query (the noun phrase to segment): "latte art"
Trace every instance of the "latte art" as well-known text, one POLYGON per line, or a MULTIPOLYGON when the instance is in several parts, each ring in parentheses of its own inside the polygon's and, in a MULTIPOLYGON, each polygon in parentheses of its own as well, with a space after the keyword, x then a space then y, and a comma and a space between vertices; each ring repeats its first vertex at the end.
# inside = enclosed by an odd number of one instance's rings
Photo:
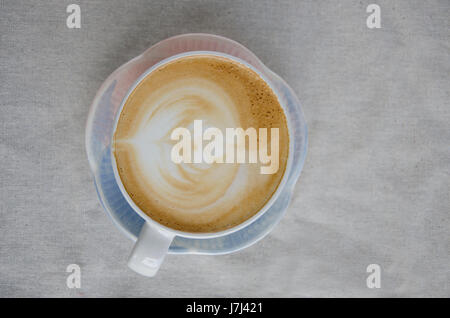
POLYGON ((196 55, 177 59, 161 66, 147 75, 129 96, 121 112, 114 136, 114 153, 120 178, 127 192, 139 208, 157 222, 172 228, 188 232, 216 232, 238 225, 258 212, 275 192, 283 176, 288 156, 289 137, 285 115, 274 92, 260 76, 246 66, 227 58, 210 55, 196 55), (193 155, 201 145, 194 141, 203 139, 194 128, 196 120, 201 120, 204 130, 213 127, 223 131, 230 127, 279 129, 278 171, 272 174, 260 174, 262 163, 207 163, 203 161, 190 163, 176 163, 171 160, 171 151, 177 142, 170 137, 176 127, 184 127, 191 132, 194 142, 190 146, 193 155))

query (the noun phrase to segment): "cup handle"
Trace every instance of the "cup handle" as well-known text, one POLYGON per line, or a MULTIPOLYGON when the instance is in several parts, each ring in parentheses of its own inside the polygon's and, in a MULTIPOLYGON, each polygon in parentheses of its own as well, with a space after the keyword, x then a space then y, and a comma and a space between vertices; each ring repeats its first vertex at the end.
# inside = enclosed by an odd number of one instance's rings
POLYGON ((128 263, 129 268, 142 275, 149 277, 155 276, 168 251, 168 249, 175 235, 166 231, 160 229, 145 222, 143 226, 129 258, 128 263))

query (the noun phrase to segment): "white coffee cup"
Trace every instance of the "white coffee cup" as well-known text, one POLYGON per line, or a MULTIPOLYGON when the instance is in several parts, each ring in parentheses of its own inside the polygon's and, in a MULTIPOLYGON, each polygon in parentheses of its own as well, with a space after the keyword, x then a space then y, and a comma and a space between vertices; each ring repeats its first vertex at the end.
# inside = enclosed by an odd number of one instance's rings
MULTIPOLYGON (((150 277, 154 276, 157 272, 163 261, 171 243, 175 236, 179 236, 188 238, 203 239, 213 238, 227 235, 242 229, 250 225, 263 215, 272 205, 283 190, 290 172, 292 165, 292 156, 294 149, 293 138, 289 139, 289 153, 285 171, 282 179, 275 192, 267 203, 254 215, 250 218, 236 226, 223 231, 210 233, 192 233, 180 231, 167 227, 153 220, 136 205, 125 189, 118 172, 115 156, 111 156, 115 179, 121 192, 129 204, 145 221, 128 261, 128 266, 139 274, 150 277)), ((136 82, 131 87, 122 102, 116 114, 113 132, 111 138, 114 135, 121 112, 127 100, 130 95, 143 79, 160 66, 178 58, 195 55, 212 55, 225 57, 243 64, 258 74, 272 89, 277 96, 280 96, 275 86, 258 70, 248 63, 236 57, 226 54, 213 51, 192 51, 175 55, 165 59, 154 65, 142 74, 136 82)), ((278 98, 286 116, 289 133, 291 131, 289 115, 281 98, 278 98)))

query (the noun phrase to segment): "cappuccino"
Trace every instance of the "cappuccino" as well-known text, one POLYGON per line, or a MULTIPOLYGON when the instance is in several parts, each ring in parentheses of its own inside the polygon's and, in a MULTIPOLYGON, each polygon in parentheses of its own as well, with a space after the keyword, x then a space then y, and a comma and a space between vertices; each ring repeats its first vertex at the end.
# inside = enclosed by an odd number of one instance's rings
MULTIPOLYGON (((119 116, 113 140, 113 152, 119 176, 126 191, 135 204, 154 221, 171 228, 185 232, 206 233, 222 231, 238 225, 256 214, 268 202, 279 186, 286 168, 289 152, 289 136, 286 117, 278 99, 271 87, 254 71, 245 65, 226 57, 205 54, 181 57, 165 63, 145 76, 127 98, 119 116), (177 142, 170 136, 179 127, 190 129, 194 137, 194 123, 202 122, 203 128, 213 127, 224 132, 231 128, 277 131, 276 148, 269 144, 275 140, 266 137, 266 149, 277 149, 277 169, 268 174, 260 173, 268 162, 242 161, 230 163, 226 161, 197 162, 176 162, 171 159, 171 153, 177 142)), ((194 155, 198 146, 194 143, 191 148, 194 155)))

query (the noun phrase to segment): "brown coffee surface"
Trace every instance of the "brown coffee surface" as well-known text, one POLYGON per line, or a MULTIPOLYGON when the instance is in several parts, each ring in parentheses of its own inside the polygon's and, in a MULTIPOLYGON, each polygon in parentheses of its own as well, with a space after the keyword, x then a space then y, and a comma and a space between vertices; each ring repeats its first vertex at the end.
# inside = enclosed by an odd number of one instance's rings
POLYGON ((120 178, 127 192, 135 204, 152 219, 168 227, 185 232, 218 232, 238 225, 257 213, 274 194, 285 172, 289 150, 289 136, 286 118, 282 107, 271 87, 255 72, 246 66, 228 58, 211 55, 196 55, 177 59, 161 66, 145 77, 130 95, 125 103, 119 118, 113 141, 113 150, 120 178), (225 128, 269 128, 279 128, 279 170, 273 174, 261 174, 260 167, 268 164, 256 163, 184 163, 176 164, 171 159, 171 149, 177 142, 169 138, 176 127, 192 128, 194 120, 203 120, 203 130, 209 127, 217 127, 222 131, 225 140, 225 128))

